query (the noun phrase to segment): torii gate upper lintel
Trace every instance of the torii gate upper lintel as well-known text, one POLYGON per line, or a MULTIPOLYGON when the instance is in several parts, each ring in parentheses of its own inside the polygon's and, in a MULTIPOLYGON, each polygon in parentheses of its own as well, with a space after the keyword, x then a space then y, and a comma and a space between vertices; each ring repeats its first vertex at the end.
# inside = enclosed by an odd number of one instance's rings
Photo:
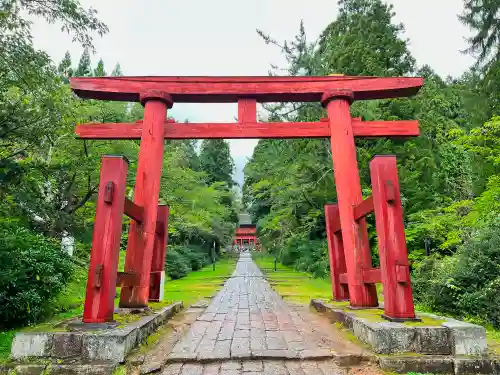
MULTIPOLYGON (((395 158, 379 158, 370 164, 374 197, 362 200, 354 137, 413 137, 419 135, 418 121, 364 121, 351 117, 350 106, 353 101, 404 97, 416 94, 423 85, 423 79, 419 77, 364 77, 348 76, 302 77, 248 77, 77 77, 70 80, 71 89, 81 98, 122 101, 140 101, 145 107, 144 120, 133 123, 101 124, 80 124, 75 131, 80 139, 141 139, 134 202, 121 198, 116 202, 119 206, 114 214, 118 218, 120 210, 133 218, 129 233, 124 274, 120 276, 118 282, 122 287, 120 306, 127 307, 146 306, 152 290, 157 294, 160 288, 158 274, 163 267, 166 240, 158 236, 158 226, 168 220, 158 218, 158 202, 163 155, 164 139, 254 138, 330 138, 338 200, 338 205, 325 207, 333 290, 336 299, 349 298, 352 307, 370 307, 379 305, 374 283, 384 282, 385 316, 390 319, 415 319, 403 226, 388 223, 403 223, 395 158), (175 103, 225 103, 238 102, 238 121, 234 123, 178 123, 166 120, 167 110, 175 103), (316 122, 299 122, 279 123, 257 121, 256 104, 267 102, 321 102, 329 117, 316 122), (364 216, 375 210, 381 255, 381 269, 373 269, 364 216), (390 241, 395 236, 397 241, 390 241)), ((103 284, 112 286, 116 279, 116 272, 102 272, 108 265, 92 261, 93 251, 84 316, 84 321, 90 323, 109 321, 112 299, 102 297, 102 293, 110 292, 96 286, 95 279, 112 277, 103 284), (104 305, 95 301, 107 301, 104 305)), ((105 190, 99 189, 96 221, 106 207, 112 209, 113 204, 105 190)), ((115 234, 94 230, 93 248, 101 249, 104 238, 115 234)), ((116 172, 101 170, 101 185, 116 180, 116 172), (106 179, 109 172, 113 179, 106 179)), ((106 246, 117 246, 116 241, 110 241, 106 246)))

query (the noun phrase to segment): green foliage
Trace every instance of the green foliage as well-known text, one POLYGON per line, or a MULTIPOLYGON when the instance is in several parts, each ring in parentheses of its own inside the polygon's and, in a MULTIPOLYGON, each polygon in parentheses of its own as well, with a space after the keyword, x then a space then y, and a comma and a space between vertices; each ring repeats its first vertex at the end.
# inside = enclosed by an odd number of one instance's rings
POLYGON ((58 75, 63 79, 64 83, 69 83, 69 79, 74 75, 74 72, 72 66, 72 62, 70 53, 67 51, 64 58, 63 59, 59 64, 57 70, 58 75))
POLYGON ((280 255, 280 260, 284 265, 293 266, 298 270, 310 273, 315 277, 326 277, 329 273, 329 267, 327 241, 323 240, 311 240, 300 238, 292 237, 285 245, 282 249, 280 255))
MULTIPOLYGON (((284 71, 291 75, 324 75, 334 73, 386 76, 415 75, 425 77, 425 85, 417 96, 410 98, 353 103, 351 115, 369 120, 420 120, 421 137, 411 139, 356 139, 357 153, 363 196, 371 194, 368 162, 375 154, 393 154, 397 156, 409 256, 415 275, 415 294, 421 303, 431 309, 468 316, 498 325, 498 317, 496 313, 499 269, 497 265, 482 266, 489 259, 496 257, 488 252, 498 247, 491 225, 500 218, 500 143, 500 118, 492 116, 498 111, 498 90, 500 86, 500 64, 496 62, 483 71, 473 69, 458 78, 441 79, 428 65, 418 68, 409 51, 403 25, 393 23, 393 7, 379 0, 347 0, 339 2, 339 15, 323 32, 318 41, 308 42, 303 24, 294 40, 281 43, 259 31, 265 42, 277 46, 285 56, 288 66, 280 70, 274 66, 271 75, 284 71), (432 256, 426 259, 424 239, 430 239, 432 256), (472 263, 471 271, 465 266, 472 263)), ((325 140, 260 140, 245 170, 243 200, 258 225, 259 236, 265 248, 276 255, 285 264, 321 277, 328 272, 323 206, 336 200, 336 195, 329 142, 325 140)), ((266 105, 269 121, 315 121, 327 115, 318 104, 298 103, 281 105, 266 105)), ((369 218, 368 225, 374 265, 377 261, 376 233, 374 233, 373 218, 369 218)), ((477 8, 476 14, 486 14, 489 10, 477 8)))
POLYGON ((179 252, 174 249, 169 249, 167 253, 166 262, 166 267, 165 265, 166 272, 173 280, 177 279, 182 278, 188 274, 191 270, 190 261, 179 252))
POLYGON ((91 67, 91 63, 90 56, 88 48, 85 48, 79 61, 77 68, 75 72, 75 76, 78 77, 90 76, 92 72, 91 67))
POLYGON ((200 270, 208 261, 207 251, 200 247, 196 247, 184 245, 174 245, 169 248, 168 251, 173 250, 177 252, 181 255, 192 270, 195 271, 200 270))
POLYGON ((470 46, 468 51, 478 57, 477 63, 487 65, 500 58, 500 51, 498 48, 500 29, 499 15, 500 11, 500 1, 496 0, 464 0, 464 10, 459 18, 463 23, 471 28, 476 34, 468 39, 470 46))
POLYGON ((102 59, 100 59, 96 67, 93 72, 93 76, 96 77, 102 77, 107 76, 107 74, 104 68, 104 63, 102 59))
MULTIPOLYGON (((360 139, 356 140, 363 195, 370 195, 369 161, 375 154, 393 154, 397 156, 403 203, 407 218, 422 211, 450 205, 455 201, 464 201, 482 192, 486 183, 485 177, 476 187, 472 182, 481 172, 474 169, 471 154, 462 144, 452 142, 452 132, 472 127, 478 118, 471 116, 467 110, 470 102, 474 102, 475 94, 465 80, 445 82, 426 65, 415 73, 427 79, 425 85, 418 96, 408 99, 361 102, 354 103, 351 111, 353 116, 371 120, 419 119, 422 135, 414 139, 360 139)), ((300 259, 302 251, 307 252, 307 244, 300 251, 298 246, 288 247, 290 240, 305 242, 325 239, 325 232, 323 208, 325 204, 336 201, 336 195, 329 140, 260 140, 252 158, 245 168, 244 201, 256 221, 262 242, 266 248, 285 248, 287 258, 300 259)), ((403 38, 404 26, 392 22, 394 15, 393 8, 379 0, 348 0, 339 2, 339 16, 323 32, 318 41, 308 43, 302 23, 298 35, 290 42, 280 43, 260 32, 266 42, 279 46, 290 65, 284 69, 291 75, 324 75, 334 73, 354 75, 403 75, 415 72, 415 62, 408 49, 408 42, 403 38)), ((318 104, 299 103, 295 105, 267 106, 271 121, 316 121, 327 115, 318 104)), ((370 226, 370 236, 374 247, 374 227, 370 226)), ((376 247, 372 250, 376 259, 376 247)))
POLYGON ((13 223, 0 222, 0 316, 3 326, 9 327, 22 323, 33 323, 43 316, 47 304, 64 286, 71 274, 72 268, 71 260, 66 254, 61 252, 60 247, 56 242, 13 223))
MULTIPOLYGON (((72 76, 106 76, 105 63, 101 60, 93 67, 90 56, 93 51, 91 31, 101 35, 108 30, 96 17, 96 11, 83 9, 76 0, 55 1, 47 0, 32 2, 21 0, 9 0, 0 4, 0 48, 3 54, 0 62, 0 214, 14 223, 8 237, 2 231, 0 241, 7 241, 19 229, 21 239, 27 236, 33 243, 33 259, 40 259, 40 265, 54 273, 52 284, 46 287, 44 298, 38 298, 37 292, 26 287, 25 295, 19 294, 17 302, 9 295, 18 310, 10 309, 21 324, 63 311, 69 314, 81 307, 82 291, 85 287, 86 271, 83 267, 75 267, 65 288, 58 294, 69 277, 50 263, 55 250, 63 268, 67 256, 61 253, 59 242, 64 233, 76 237, 75 257, 88 262, 95 212, 95 202, 99 179, 101 156, 105 154, 123 154, 130 162, 127 180, 127 196, 132 199, 139 147, 138 141, 83 141, 74 138, 74 124, 93 122, 131 122, 143 118, 143 107, 138 103, 107 102, 91 100, 81 101, 74 96, 67 83, 72 76), (37 51, 32 44, 30 22, 23 17, 29 15, 37 16, 51 23, 57 22, 81 44, 85 51, 76 65, 67 52, 57 67, 43 51, 37 51), (57 294, 51 308, 39 305, 41 300, 48 302, 57 294), (52 249, 46 251, 47 260, 36 249, 43 247, 52 249), (21 297, 34 299, 29 301, 29 311, 21 297)), ((169 228, 169 244, 195 244, 186 253, 171 251, 167 268, 173 276, 180 277, 203 266, 207 249, 216 241, 218 248, 230 241, 237 219, 237 202, 227 182, 208 177, 200 168, 200 162, 193 141, 171 141, 166 149, 160 199, 170 207, 169 228)), ((12 262, 26 262, 26 250, 14 242, 4 249, 10 249, 15 253, 10 255, 12 262)), ((13 271, 5 274, 13 285, 25 286, 27 276, 13 271)), ((124 75, 118 63, 111 73, 114 77, 124 75)), ((121 240, 122 249, 126 248, 126 240, 121 240)), ((128 228, 127 219, 124 223, 124 234, 128 228)))
POLYGON ((123 71, 122 73, 121 67, 119 63, 117 63, 111 74, 111 76, 123 76, 123 71))
POLYGON ((498 291, 500 287, 500 225, 498 220, 486 227, 460 247, 454 255, 442 258, 432 257, 421 264, 414 274, 414 293, 418 302, 434 310, 462 317, 476 317, 496 327, 500 327, 500 314, 498 308, 500 301, 500 295, 498 291))
POLYGON ((229 143, 222 139, 210 139, 202 141, 199 159, 201 170, 206 173, 208 185, 217 182, 225 182, 230 189, 235 184, 232 178, 232 174, 234 170, 234 163, 230 155, 229 143))
POLYGON ((391 21, 394 16, 393 7, 378 0, 340 0, 339 5, 339 14, 336 20, 329 25, 323 32, 319 40, 319 50, 317 55, 325 64, 321 64, 326 74, 333 73, 342 73, 348 75, 398 76, 407 74, 414 70, 415 60, 408 50, 407 41, 402 38, 405 27, 401 24, 394 25, 391 21))

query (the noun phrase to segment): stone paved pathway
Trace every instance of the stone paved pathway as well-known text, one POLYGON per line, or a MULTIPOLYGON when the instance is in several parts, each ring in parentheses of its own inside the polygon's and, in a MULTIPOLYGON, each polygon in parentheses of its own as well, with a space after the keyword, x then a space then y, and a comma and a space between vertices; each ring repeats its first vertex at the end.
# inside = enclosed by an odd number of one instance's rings
POLYGON ((255 375, 259 374, 272 375, 345 375, 349 374, 370 375, 382 375, 377 371, 372 371, 368 372, 364 369, 359 371, 350 371, 340 368, 332 361, 310 361, 312 360, 296 361, 262 360, 249 360, 247 361, 231 361, 220 363, 212 363, 208 364, 194 363, 186 364, 174 363, 166 366, 161 375, 255 375))
MULTIPOLYGON (((335 328, 323 318, 322 325, 310 311, 301 311, 291 308, 273 290, 249 255, 244 253, 240 257, 232 277, 226 281, 225 285, 201 316, 192 324, 188 332, 174 347, 168 358, 170 365, 165 370, 165 374, 176 374, 175 369, 181 365, 173 362, 212 362, 234 360, 203 368, 201 364, 183 365, 182 374, 201 374, 218 373, 214 369, 219 366, 217 371, 225 371, 229 374, 245 370, 242 366, 249 366, 247 372, 277 374, 322 373, 316 369, 319 364, 311 362, 302 370, 302 363, 296 359, 332 359, 349 355, 361 358, 363 354, 361 349, 341 338, 335 328), (295 359, 286 363, 271 361, 233 362, 238 360, 274 359, 295 359), (240 363, 239 368, 232 372, 224 367, 240 363), (267 371, 262 367, 266 364, 277 369, 267 371), (300 371, 291 369, 299 363, 300 371)), ((322 361, 324 366, 335 365, 330 361, 322 361)))

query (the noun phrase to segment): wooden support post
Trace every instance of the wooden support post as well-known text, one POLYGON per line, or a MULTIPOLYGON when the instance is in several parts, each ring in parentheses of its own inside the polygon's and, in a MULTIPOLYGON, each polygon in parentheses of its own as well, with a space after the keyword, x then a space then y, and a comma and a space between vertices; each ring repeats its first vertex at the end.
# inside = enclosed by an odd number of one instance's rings
POLYGON ((349 300, 349 293, 347 285, 340 282, 340 275, 346 272, 346 263, 341 231, 335 231, 335 227, 339 225, 339 212, 338 205, 325 205, 325 216, 329 256, 333 298, 337 301, 349 300))
POLYGON ((100 182, 98 192, 91 253, 83 317, 83 323, 101 323, 113 321, 114 300, 116 292, 117 272, 124 205, 128 165, 126 159, 120 156, 103 156, 101 163, 100 182))
POLYGON ((356 151, 350 113, 350 105, 354 97, 352 92, 344 90, 337 90, 324 93, 321 102, 326 107, 330 124, 331 138, 331 149, 332 153, 342 235, 347 267, 349 295, 351 306, 357 308, 378 306, 376 287, 372 284, 364 284, 362 276, 362 269, 372 269, 372 262, 365 219, 355 220, 354 215, 354 207, 362 201, 361 189, 356 155, 356 151))
POLYGON ((238 101, 238 122, 241 123, 250 122, 255 123, 257 122, 256 105, 256 99, 240 98, 238 101))
POLYGON ((376 229, 378 237, 381 275, 384 295, 384 317, 393 321, 415 320, 415 316, 406 243, 403 220, 403 211, 400 196, 400 189, 397 171, 396 157, 392 155, 374 157, 370 163, 370 169, 376 225, 376 229))
POLYGON ((158 225, 162 226, 161 230, 157 230, 153 253, 153 257, 151 267, 151 279, 149 295, 149 301, 159 302, 163 300, 164 292, 165 270, 165 264, 168 242, 168 229, 169 207, 165 205, 158 205, 158 225))
POLYGON ((147 306, 149 294, 151 265, 153 256, 153 251, 156 235, 156 226, 161 175, 162 171, 164 147, 164 131, 163 127, 167 112, 167 108, 171 108, 173 103, 170 95, 156 90, 151 90, 141 94, 140 99, 145 108, 137 171, 136 184, 134 192, 134 203, 143 208, 144 219, 142 223, 133 221, 130 226, 125 265, 125 271, 135 273, 138 280, 138 285, 122 288, 120 299, 120 307, 143 307, 147 306))

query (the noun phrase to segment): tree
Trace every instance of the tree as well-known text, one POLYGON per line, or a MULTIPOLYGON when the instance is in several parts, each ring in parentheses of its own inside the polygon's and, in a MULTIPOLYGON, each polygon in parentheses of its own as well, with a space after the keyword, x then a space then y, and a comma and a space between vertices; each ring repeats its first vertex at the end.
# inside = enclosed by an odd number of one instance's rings
MULTIPOLYGON (((479 122, 478 116, 469 114, 469 109, 479 101, 468 80, 444 81, 427 66, 416 71, 414 59, 408 49, 408 41, 403 37, 404 25, 393 23, 393 8, 379 0, 344 0, 339 2, 339 15, 323 32, 318 41, 308 42, 303 24, 293 41, 279 42, 259 31, 265 42, 279 47, 289 64, 284 68, 273 67, 272 73, 284 71, 291 75, 327 75, 335 72, 353 75, 386 76, 416 74, 425 77, 426 84, 418 96, 405 99, 356 102, 351 107, 352 116, 372 120, 420 120, 421 136, 414 139, 356 139, 357 155, 363 194, 369 196, 371 189, 368 162, 376 154, 393 154, 397 156, 406 220, 422 210, 444 207, 455 201, 470 199, 473 194, 480 194, 484 189, 484 184, 476 186, 471 182, 481 172, 473 167, 471 155, 463 145, 453 143, 449 133, 465 128, 469 129, 479 122)), ((271 250, 276 250, 287 263, 319 275, 324 274, 327 266, 326 258, 324 205, 336 199, 329 140, 260 140, 252 158, 245 168, 244 200, 258 226, 259 234, 264 246, 271 250), (311 241, 320 241, 311 247, 311 241)), ((326 115, 319 103, 298 103, 281 105, 266 106, 272 121, 317 121, 326 115)), ((369 221, 371 244, 375 248, 374 223, 369 221)))
POLYGON ((123 75, 120 64, 118 63, 117 63, 111 74, 111 76, 123 76, 123 75))
POLYGON ((339 5, 339 14, 336 20, 325 29, 320 37, 318 54, 322 56, 320 68, 323 74, 340 73, 351 75, 399 76, 408 74, 414 70, 415 60, 409 52, 406 39, 403 39, 404 28, 403 24, 395 24, 391 22, 395 14, 392 5, 386 4, 380 0, 340 0, 339 5))
POLYGON ((63 59, 59 64, 57 70, 58 74, 62 77, 64 83, 69 83, 69 78, 71 78, 72 77, 74 73, 72 67, 72 63, 71 56, 69 52, 67 50, 63 59))
POLYGON ((211 184, 217 182, 225 182, 230 189, 235 184, 232 177, 234 169, 234 163, 231 157, 229 145, 225 140, 219 139, 202 140, 200 155, 199 157, 201 170, 207 174, 207 183, 211 184))
POLYGON ((467 51, 478 57, 477 64, 487 68, 500 59, 500 50, 499 46, 500 40, 500 0, 464 0, 464 12, 458 17, 461 21, 472 29, 475 35, 468 39, 470 45, 467 51))
POLYGON ((75 76, 78 77, 91 76, 92 72, 91 67, 91 62, 90 58, 89 49, 85 48, 79 61, 78 66, 75 72, 75 76))
POLYGON ((106 71, 104 69, 104 63, 102 59, 100 59, 95 69, 94 68, 93 76, 96 77, 103 77, 107 75, 106 71))

